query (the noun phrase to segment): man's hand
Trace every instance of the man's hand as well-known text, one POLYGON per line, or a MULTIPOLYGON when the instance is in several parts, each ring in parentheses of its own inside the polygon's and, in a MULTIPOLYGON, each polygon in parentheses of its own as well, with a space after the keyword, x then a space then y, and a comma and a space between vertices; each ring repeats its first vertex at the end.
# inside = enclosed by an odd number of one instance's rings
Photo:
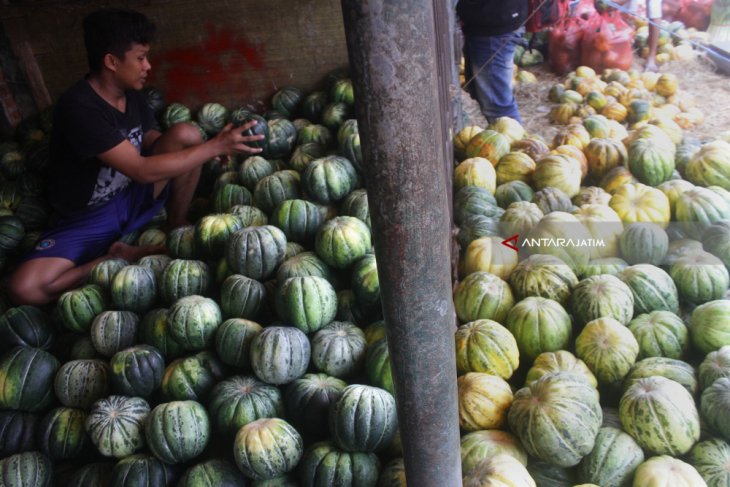
POLYGON ((243 132, 257 124, 257 120, 253 120, 241 126, 236 127, 231 123, 228 124, 216 135, 215 140, 220 144, 221 150, 220 155, 229 155, 236 152, 255 154, 262 152, 262 149, 253 147, 245 143, 258 141, 264 139, 264 135, 242 135, 243 132))

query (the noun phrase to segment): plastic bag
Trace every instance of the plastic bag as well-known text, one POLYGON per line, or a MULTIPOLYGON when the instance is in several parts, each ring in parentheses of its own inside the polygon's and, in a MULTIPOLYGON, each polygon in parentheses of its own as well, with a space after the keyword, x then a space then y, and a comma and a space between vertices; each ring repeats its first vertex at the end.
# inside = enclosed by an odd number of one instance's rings
POLYGON ((574 69, 580 65, 581 57, 581 43, 585 21, 580 17, 570 17, 562 20, 549 31, 548 52, 548 59, 551 69, 557 74, 561 76, 574 69))
POLYGON ((713 0, 682 0, 682 4, 676 16, 676 20, 682 21, 687 28, 693 27, 699 30, 707 30, 710 23, 711 13, 712 12, 713 0))
POLYGON ((529 8, 530 14, 525 25, 527 32, 534 33, 539 32, 553 25, 557 22, 564 16, 567 5, 567 0, 529 0, 529 8))
POLYGON ((619 13, 613 9, 599 14, 595 13, 584 25, 583 38, 581 44, 581 64, 593 68, 596 72, 600 73, 609 68, 627 70, 631 67, 633 59, 632 47, 634 31, 627 23, 623 21, 619 13))

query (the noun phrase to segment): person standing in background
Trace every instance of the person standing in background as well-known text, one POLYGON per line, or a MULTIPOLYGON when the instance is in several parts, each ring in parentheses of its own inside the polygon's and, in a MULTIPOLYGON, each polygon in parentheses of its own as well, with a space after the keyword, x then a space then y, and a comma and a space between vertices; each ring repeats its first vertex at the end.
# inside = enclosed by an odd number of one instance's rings
POLYGON ((486 119, 491 122, 500 117, 507 116, 521 122, 520 116, 512 85, 514 51, 525 31, 524 25, 529 14, 529 0, 459 0, 456 7, 464 38, 464 45, 463 49, 465 74, 471 96, 477 100, 486 119))
MULTIPOLYGON (((649 21, 648 30, 649 28, 648 46, 649 50, 647 60, 645 66, 645 71, 655 72, 658 70, 656 62, 656 58, 659 40, 659 29, 657 25, 662 20, 662 0, 646 0, 646 14, 649 21)), ((639 0, 614 0, 611 2, 607 2, 609 6, 613 3, 623 7, 626 10, 633 13, 637 11, 639 0)))

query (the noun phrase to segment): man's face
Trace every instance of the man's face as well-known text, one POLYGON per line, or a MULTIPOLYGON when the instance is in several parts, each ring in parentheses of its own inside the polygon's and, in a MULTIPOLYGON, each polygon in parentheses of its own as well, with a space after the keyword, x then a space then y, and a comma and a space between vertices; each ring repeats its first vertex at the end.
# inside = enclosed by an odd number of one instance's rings
POLYGON ((130 49, 125 52, 123 59, 118 59, 116 74, 117 80, 127 89, 134 89, 139 90, 143 88, 150 70, 151 70, 151 65, 148 59, 149 45, 145 44, 138 44, 134 43, 130 49))

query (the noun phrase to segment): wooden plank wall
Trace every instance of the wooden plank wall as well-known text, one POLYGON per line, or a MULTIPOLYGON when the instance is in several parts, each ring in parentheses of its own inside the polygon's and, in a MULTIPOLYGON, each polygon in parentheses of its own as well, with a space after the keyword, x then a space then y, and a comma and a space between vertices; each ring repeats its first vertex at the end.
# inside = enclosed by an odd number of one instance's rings
POLYGON ((30 51, 37 64, 37 72, 31 76, 37 89, 39 75, 52 101, 87 71, 81 24, 85 14, 101 6, 123 4, 147 14, 157 24, 157 36, 151 53, 152 75, 149 85, 161 88, 169 101, 179 101, 195 109, 207 102, 214 101, 230 107, 241 106, 263 109, 276 89, 288 85, 296 86, 307 92, 320 87, 325 75, 330 71, 347 65, 347 52, 339 0, 268 0, 264 2, 249 0, 209 0, 204 2, 192 0, 137 0, 115 3, 100 1, 73 1, 46 0, 16 3, 0 7, 0 20, 4 32, 16 52, 27 56, 30 51))

